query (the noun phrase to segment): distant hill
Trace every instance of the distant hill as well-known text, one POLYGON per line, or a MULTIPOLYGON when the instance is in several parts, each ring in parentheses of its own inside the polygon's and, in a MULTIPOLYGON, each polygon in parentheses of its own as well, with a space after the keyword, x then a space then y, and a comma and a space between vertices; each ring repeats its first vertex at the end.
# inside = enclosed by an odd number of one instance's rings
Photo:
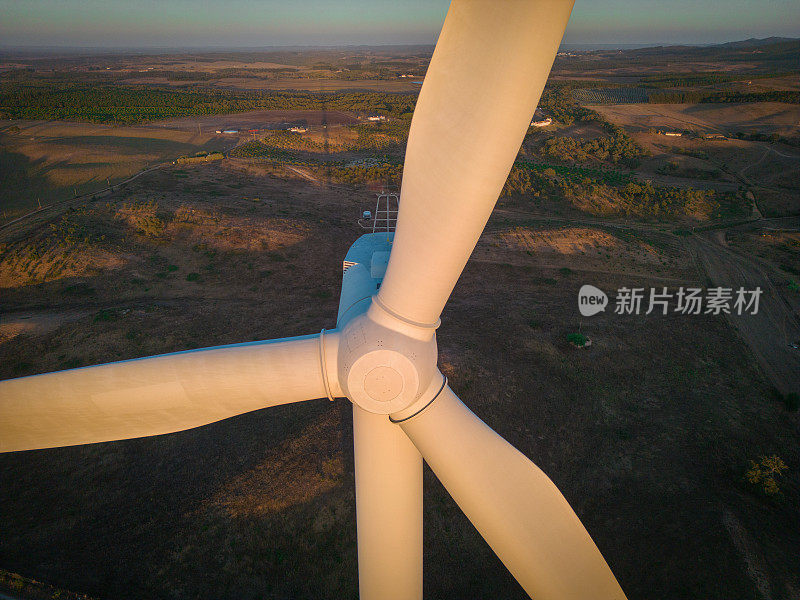
POLYGON ((800 38, 791 38, 774 36, 772 37, 758 39, 752 38, 746 40, 734 41, 717 44, 701 45, 686 45, 650 46, 628 50, 627 52, 643 54, 659 52, 678 53, 688 52, 701 53, 724 53, 732 51, 746 50, 755 48, 764 49, 771 47, 778 49, 792 48, 800 45, 800 38))
POLYGON ((800 53, 800 38, 769 37, 762 39, 750 39, 714 45, 696 46, 683 45, 652 47, 623 51, 625 57, 643 64, 650 64, 675 70, 675 65, 668 66, 665 61, 683 60, 688 61, 704 60, 729 65, 741 65, 744 70, 755 73, 762 72, 793 72, 798 70, 798 62, 797 58, 800 53))
POLYGON ((773 37, 761 38, 751 38, 744 40, 727 42, 715 45, 716 47, 729 48, 742 48, 759 47, 788 42, 795 42, 800 41, 800 38, 792 38, 771 36, 773 37))

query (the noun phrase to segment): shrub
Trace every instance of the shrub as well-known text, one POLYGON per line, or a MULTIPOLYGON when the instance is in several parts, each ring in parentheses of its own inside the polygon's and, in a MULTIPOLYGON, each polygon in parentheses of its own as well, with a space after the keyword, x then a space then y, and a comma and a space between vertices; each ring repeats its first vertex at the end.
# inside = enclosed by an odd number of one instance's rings
POLYGON ((784 397, 784 401, 785 407, 788 411, 792 412, 796 412, 800 406, 800 395, 795 392, 791 392, 784 397))
POLYGON ((751 466, 745 474, 746 480, 755 486, 764 493, 771 496, 779 493, 780 489, 777 481, 788 468, 781 458, 776 455, 768 456, 762 456, 758 462, 751 460, 751 466))
POLYGON ((573 344, 578 347, 584 347, 589 339, 582 333, 569 333, 566 337, 567 341, 573 344))
POLYGON ((107 322, 117 320, 118 316, 117 312, 113 309, 101 309, 94 317, 94 322, 107 322))
POLYGON ((186 275, 186 281, 192 282, 199 281, 200 279, 200 274, 195 272, 193 272, 186 275))
POLYGON ((158 237, 163 234, 166 226, 166 220, 169 215, 158 212, 158 204, 154 201, 124 204, 115 217, 124 220, 139 233, 147 237, 158 237))

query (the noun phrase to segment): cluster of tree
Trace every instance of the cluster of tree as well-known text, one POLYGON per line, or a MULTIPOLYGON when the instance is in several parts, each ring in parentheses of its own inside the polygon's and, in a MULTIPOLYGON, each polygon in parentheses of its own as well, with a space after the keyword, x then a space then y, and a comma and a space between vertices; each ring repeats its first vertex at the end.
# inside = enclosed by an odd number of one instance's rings
POLYGON ((323 145, 314 141, 303 135, 295 132, 278 130, 265 135, 261 140, 261 144, 267 147, 275 149, 313 151, 322 151, 323 145))
POLYGON ((74 120, 97 122, 132 123, 176 117, 229 113, 259 109, 276 110, 319 110, 323 109, 362 112, 377 112, 398 118, 414 111, 416 95, 373 92, 353 92, 321 93, 298 91, 262 91, 240 92, 216 90, 197 91, 115 86, 52 85, 28 85, 4 81, 0 86, 0 118, 19 119, 74 120))
POLYGON ((552 187, 550 180, 545 176, 531 169, 528 165, 518 164, 514 164, 511 170, 501 193, 501 197, 513 196, 517 195, 522 196, 533 196, 538 197, 542 191, 546 191, 552 187))
POLYGON ((663 88, 676 87, 685 87, 705 85, 710 85, 757 79, 777 78, 796 74, 798 71, 783 71, 781 72, 760 74, 756 73, 734 74, 723 72, 685 73, 678 73, 654 75, 642 77, 639 81, 640 84, 649 87, 663 88))
POLYGON ((259 140, 253 140, 238 146, 229 153, 231 157, 238 158, 261 158, 270 159, 275 161, 294 162, 300 160, 299 153, 269 145, 259 140))
POLYGON ((740 139, 751 141, 758 141, 772 143, 781 143, 791 146, 800 147, 800 137, 788 137, 775 133, 768 134, 764 133, 747 133, 739 131, 732 135, 740 139))
POLYGON ((224 154, 221 152, 215 152, 211 153, 203 152, 192 156, 183 156, 176 159, 176 163, 183 164, 206 162, 224 159, 224 154))
POLYGON ((514 164, 504 186, 501 196, 521 195, 526 196, 539 196, 542 191, 552 193, 563 187, 563 182, 567 180, 587 181, 612 186, 621 186, 631 181, 631 174, 611 169, 600 169, 550 164, 533 163, 525 161, 520 161, 514 164))
POLYGON ((665 104, 678 103, 737 103, 770 102, 800 103, 800 91, 786 90, 778 90, 762 92, 740 92, 736 91, 714 92, 698 90, 689 90, 685 91, 675 90, 677 91, 654 92, 648 96, 648 102, 665 104))
POLYGON ((16 69, 10 69, 0 73, 0 82, 7 83, 24 83, 28 85, 44 85, 48 84, 59 85, 74 83, 78 78, 85 83, 110 83, 135 76, 129 72, 111 71, 104 70, 100 71, 90 70, 77 72, 73 70, 37 70, 32 67, 27 67, 16 69))
POLYGON ((290 76, 297 73, 298 69, 294 67, 279 67, 281 68, 267 69, 226 68, 209 71, 154 70, 136 74, 125 73, 126 77, 135 76, 145 76, 149 78, 163 78, 172 81, 206 81, 224 78, 274 79, 277 75, 284 76, 290 76))
POLYGON ((359 150, 378 149, 400 153, 407 140, 410 125, 411 113, 407 113, 401 118, 378 124, 359 124, 352 127, 358 134, 358 138, 349 144, 347 150, 359 150))
POLYGON ((402 180, 403 166, 399 164, 384 163, 384 164, 364 166, 335 166, 327 168, 327 173, 333 181, 350 185, 362 185, 374 182, 380 182, 385 184, 389 188, 399 188, 402 180))
POLYGON ((608 168, 596 168, 576 166, 568 166, 552 164, 546 164, 522 162, 522 164, 551 178, 555 175, 559 175, 564 177, 581 178, 589 177, 593 180, 611 185, 617 186, 626 184, 633 180, 630 173, 608 168))
POLYGON ((512 168, 501 195, 536 197, 543 195, 559 200, 565 200, 584 212, 597 215, 624 215, 649 219, 672 218, 690 216, 701 218, 739 217, 747 214, 750 206, 742 193, 658 186, 649 181, 635 183, 629 176, 615 177, 615 171, 594 170, 522 163, 516 163, 512 168))
POLYGON ((647 102, 649 90, 641 87, 621 86, 614 87, 582 87, 574 91, 574 98, 579 102, 585 104, 625 104, 642 103, 647 102))
POLYGON ((703 190, 662 186, 655 186, 652 182, 636 183, 632 182, 616 189, 593 181, 583 180, 579 181, 565 182, 563 188, 564 196, 578 207, 596 214, 620 214, 649 219, 667 219, 685 216, 714 219, 730 216, 739 216, 746 214, 747 203, 743 196, 736 192, 718 192, 714 190, 703 190))
POLYGON ((625 165, 630 168, 634 168, 638 166, 641 157, 649 154, 619 127, 612 135, 588 140, 565 137, 553 137, 546 140, 541 151, 547 156, 568 162, 587 162, 593 160, 625 165))
POLYGON ((376 60, 370 56, 365 56, 363 60, 356 62, 332 61, 315 62, 311 66, 312 72, 315 76, 319 76, 341 80, 362 80, 366 79, 395 80, 402 74, 419 74, 420 78, 424 77, 429 57, 416 57, 409 60, 376 60))
POLYGON ((349 70, 338 70, 325 72, 324 76, 333 79, 348 81, 361 81, 366 79, 381 80, 397 80, 397 73, 389 69, 383 68, 374 69, 364 68, 349 70))
POLYGON ((543 92, 538 106, 543 112, 557 121, 565 125, 570 125, 577 121, 593 120, 599 117, 597 113, 579 105, 574 101, 571 87, 566 85, 548 85, 543 92))
MULTIPOLYGON (((239 146, 231 152, 231 156, 252 158, 261 157, 286 160, 299 159, 299 153, 319 153, 324 151, 324 144, 314 141, 303 135, 287 131, 274 131, 257 140, 252 141, 239 146)), ((376 125, 369 124, 357 125, 353 127, 358 133, 358 137, 354 140, 342 144, 344 151, 382 150, 384 154, 400 157, 408 134, 408 122, 396 124, 391 123, 376 125)))

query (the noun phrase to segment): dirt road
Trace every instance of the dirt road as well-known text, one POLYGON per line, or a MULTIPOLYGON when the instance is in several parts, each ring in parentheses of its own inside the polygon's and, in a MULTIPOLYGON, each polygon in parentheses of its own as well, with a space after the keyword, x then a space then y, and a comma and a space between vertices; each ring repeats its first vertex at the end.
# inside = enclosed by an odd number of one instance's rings
POLYGON ((797 344, 800 339, 800 327, 795 316, 786 304, 762 268, 752 261, 712 241, 707 234, 696 234, 690 238, 689 242, 697 254, 699 260, 715 286, 737 289, 741 286, 748 291, 760 287, 762 291, 758 314, 725 315, 747 344, 773 384, 781 393, 800 392, 800 350, 792 348, 789 344, 797 344))

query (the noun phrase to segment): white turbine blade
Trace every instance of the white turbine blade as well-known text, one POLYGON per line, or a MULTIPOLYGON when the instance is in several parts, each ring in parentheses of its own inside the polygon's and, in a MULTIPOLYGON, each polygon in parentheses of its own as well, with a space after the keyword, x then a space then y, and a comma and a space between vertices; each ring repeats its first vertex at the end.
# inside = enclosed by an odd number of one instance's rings
POLYGON ((539 100, 572 8, 573 0, 454 0, 451 4, 419 96, 409 133, 402 184, 399 217, 388 269, 377 298, 384 307, 407 320, 423 324, 435 324, 482 231, 508 175, 539 100))
POLYGON ((626 598, 613 574, 583 525, 558 489, 542 471, 471 412, 446 386, 437 399, 419 414, 400 424, 442 483, 483 537, 528 594, 537 600, 564 599, 618 600, 626 598))
POLYGON ((422 459, 418 451, 398 425, 391 423, 386 416, 371 413, 353 405, 358 554, 359 600, 421 600, 423 588, 423 504, 422 459))
POLYGON ((0 382, 0 452, 55 447, 156 435, 192 428, 265 407, 327 396, 321 374, 319 335, 314 335, 201 349, 8 380, 0 382))

